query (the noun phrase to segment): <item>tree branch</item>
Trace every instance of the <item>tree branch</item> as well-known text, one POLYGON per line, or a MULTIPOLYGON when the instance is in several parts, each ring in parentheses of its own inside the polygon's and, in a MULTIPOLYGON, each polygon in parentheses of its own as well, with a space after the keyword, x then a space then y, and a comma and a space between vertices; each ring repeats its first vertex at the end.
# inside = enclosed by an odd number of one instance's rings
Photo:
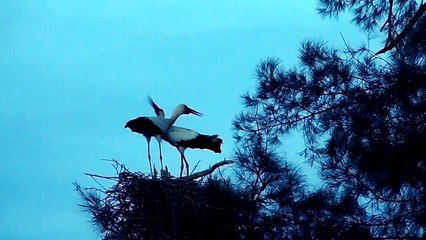
POLYGON ((396 47, 396 46, 408 33, 413 28, 415 24, 424 13, 425 13, 426 9, 426 3, 423 3, 401 32, 401 33, 397 35, 394 39, 388 39, 386 44, 385 47, 378 51, 375 55, 378 55, 386 52, 396 47))
POLYGON ((224 160, 222 161, 217 163, 212 166, 208 169, 195 173, 185 177, 183 177, 177 178, 180 180, 195 180, 195 179, 203 177, 212 173, 218 168, 224 165, 234 163, 234 161, 230 160, 224 160))
POLYGON ((385 44, 385 46, 389 44, 392 38, 392 31, 393 27, 392 20, 393 13, 392 15, 393 9, 393 0, 389 0, 389 6, 388 17, 385 23, 380 30, 381 32, 385 27, 387 22, 388 26, 388 35, 387 40, 385 44))

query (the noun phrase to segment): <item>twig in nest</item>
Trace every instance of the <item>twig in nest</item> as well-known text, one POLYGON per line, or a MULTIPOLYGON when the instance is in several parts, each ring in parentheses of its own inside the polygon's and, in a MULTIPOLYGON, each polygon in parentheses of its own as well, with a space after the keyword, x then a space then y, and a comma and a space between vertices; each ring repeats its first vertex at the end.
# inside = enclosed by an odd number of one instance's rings
POLYGON ((198 166, 200 162, 200 159, 196 164, 191 172, 192 175, 198 166))
POLYGON ((120 177, 115 177, 105 176, 94 174, 89 173, 85 173, 83 174, 91 177, 101 178, 109 180, 118 180, 119 178, 120 177))
POLYGON ((111 177, 99 175, 95 174, 85 173, 84 174, 90 177, 102 188, 104 189, 102 190, 107 190, 107 188, 105 188, 99 181, 98 182, 96 178, 98 178, 117 181, 119 180, 119 177, 111 177))
POLYGON ((129 171, 124 164, 119 163, 117 160, 113 159, 101 159, 101 160, 110 162, 114 163, 112 165, 116 171, 117 175, 118 174, 122 172, 129 172, 129 171))

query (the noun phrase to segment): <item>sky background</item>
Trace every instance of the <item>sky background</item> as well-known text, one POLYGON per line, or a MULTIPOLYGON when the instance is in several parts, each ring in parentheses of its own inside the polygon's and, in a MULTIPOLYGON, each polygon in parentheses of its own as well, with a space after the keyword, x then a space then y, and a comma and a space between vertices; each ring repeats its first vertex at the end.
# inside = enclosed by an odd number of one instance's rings
MULTIPOLYGON (((284 68, 296 67, 301 42, 308 39, 321 40, 332 46, 343 46, 340 31, 348 42, 356 45, 368 40, 345 16, 338 21, 321 18, 315 10, 317 0, 287 1, 283 0, 269 1, 173 1, 169 0, 111 1, 40 0, 36 1, 2 1, 0 14, 0 136, 0 240, 55 239, 73 239, 88 240, 99 239, 99 235, 89 221, 90 217, 77 206, 80 200, 71 182, 76 181, 85 186, 96 186, 95 182, 82 174, 87 172, 110 176, 115 173, 110 164, 100 159, 116 159, 133 171, 149 172, 145 138, 123 128, 126 121, 139 116, 154 116, 153 112, 146 100, 148 94, 170 115, 176 105, 182 102, 203 113, 205 117, 185 116, 179 118, 176 125, 191 128, 205 134, 219 134, 224 140, 222 154, 187 149, 187 158, 193 167, 200 159, 199 170, 225 158, 231 159, 235 146, 232 137, 232 119, 243 109, 240 96, 256 86, 255 69, 261 60, 271 56, 279 58, 284 68)), ((302 160, 296 156, 304 148, 301 139, 296 133, 283 139, 282 155, 302 167, 302 160)), ((179 173, 179 153, 165 143, 163 149, 164 161, 174 176, 179 173)), ((154 139, 151 143, 153 163, 159 165, 157 144, 154 139)), ((304 167, 306 174, 313 178, 314 170, 304 167)))

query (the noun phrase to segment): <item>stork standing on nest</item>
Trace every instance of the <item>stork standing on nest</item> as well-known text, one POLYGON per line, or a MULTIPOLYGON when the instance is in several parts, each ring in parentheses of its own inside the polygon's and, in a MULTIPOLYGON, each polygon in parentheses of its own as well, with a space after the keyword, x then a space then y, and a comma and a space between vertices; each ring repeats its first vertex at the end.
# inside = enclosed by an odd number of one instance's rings
POLYGON ((160 155, 161 169, 163 169, 162 152, 161 147, 161 143, 162 135, 169 130, 169 129, 176 121, 178 117, 184 114, 193 114, 198 116, 202 116, 201 113, 188 107, 188 106, 184 104, 179 104, 175 109, 171 117, 170 118, 158 117, 140 117, 130 120, 125 124, 125 128, 128 128, 132 131, 141 134, 146 137, 148 148, 148 157, 150 168, 151 174, 152 176, 152 167, 150 149, 150 143, 151 137, 155 137, 158 142, 160 155))
MULTIPOLYGON (((165 132, 162 138, 177 149, 181 156, 181 160, 180 177, 182 176, 184 165, 185 163, 187 175, 189 175, 189 164, 186 158, 184 153, 187 148, 198 149, 207 149, 212 151, 216 153, 221 153, 221 149, 222 139, 217 136, 219 135, 207 135, 201 134, 191 129, 184 128, 175 126, 171 126, 167 132, 165 132)), ((149 99, 149 103, 154 109, 157 117, 161 118, 165 117, 164 111, 150 98, 149 99)))

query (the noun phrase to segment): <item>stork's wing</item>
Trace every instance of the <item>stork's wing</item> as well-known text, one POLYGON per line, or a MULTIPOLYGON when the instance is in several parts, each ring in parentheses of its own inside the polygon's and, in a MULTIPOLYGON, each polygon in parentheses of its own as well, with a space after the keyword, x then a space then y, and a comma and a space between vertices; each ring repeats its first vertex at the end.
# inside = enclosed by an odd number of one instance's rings
POLYGON ((148 100, 149 104, 153 107, 157 117, 164 118, 165 116, 164 110, 159 107, 158 106, 152 99, 152 98, 148 96, 148 100))
POLYGON ((216 153, 221 153, 221 145, 223 141, 218 135, 209 135, 201 134, 191 129, 184 128, 175 126, 172 126, 165 135, 164 139, 172 145, 176 147, 184 148, 201 149, 208 149, 216 153))

